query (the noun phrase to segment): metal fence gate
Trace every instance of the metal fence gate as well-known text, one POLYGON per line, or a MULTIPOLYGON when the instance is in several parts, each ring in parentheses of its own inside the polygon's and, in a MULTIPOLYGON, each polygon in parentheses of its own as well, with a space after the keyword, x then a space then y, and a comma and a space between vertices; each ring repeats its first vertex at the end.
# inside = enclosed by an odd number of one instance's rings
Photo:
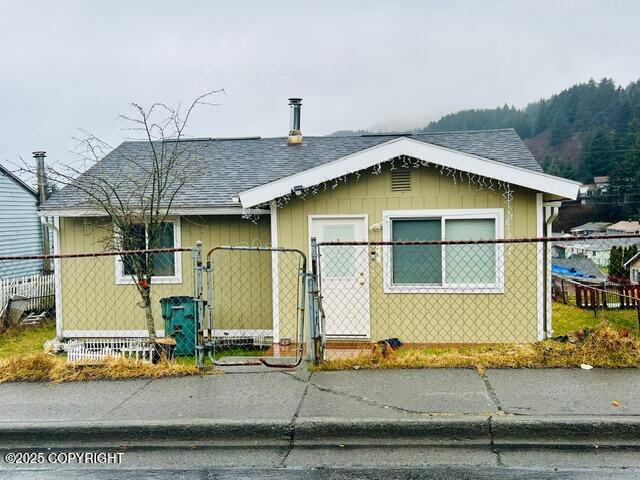
POLYGON ((206 277, 203 295, 206 299, 202 321, 202 332, 198 348, 202 365, 205 352, 214 365, 263 365, 271 367, 294 367, 299 365, 305 352, 305 312, 307 289, 307 262, 305 254, 297 249, 239 246, 217 246, 208 251, 203 269, 206 277))

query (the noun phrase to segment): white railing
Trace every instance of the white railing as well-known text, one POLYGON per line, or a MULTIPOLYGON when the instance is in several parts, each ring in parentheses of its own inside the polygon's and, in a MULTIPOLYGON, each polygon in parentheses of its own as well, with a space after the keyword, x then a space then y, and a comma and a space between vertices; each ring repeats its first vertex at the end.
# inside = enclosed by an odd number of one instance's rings
POLYGON ((0 280, 0 310, 2 310, 7 303, 9 299, 15 295, 28 298, 25 310, 33 310, 46 307, 52 305, 55 289, 54 274, 44 275, 35 275, 12 279, 0 280))
POLYGON ((135 339, 94 339, 74 341, 67 344, 67 363, 84 363, 88 364, 104 362, 108 358, 128 358, 150 363, 153 359, 153 349, 147 340, 135 339))

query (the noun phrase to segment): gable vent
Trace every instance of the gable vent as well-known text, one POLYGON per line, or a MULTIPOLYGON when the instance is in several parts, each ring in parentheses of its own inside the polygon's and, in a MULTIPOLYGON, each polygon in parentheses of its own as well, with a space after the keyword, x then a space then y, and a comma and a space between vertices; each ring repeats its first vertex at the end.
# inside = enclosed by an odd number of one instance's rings
POLYGON ((411 173, 409 169, 399 169, 391 171, 391 191, 409 191, 411 188, 411 173))

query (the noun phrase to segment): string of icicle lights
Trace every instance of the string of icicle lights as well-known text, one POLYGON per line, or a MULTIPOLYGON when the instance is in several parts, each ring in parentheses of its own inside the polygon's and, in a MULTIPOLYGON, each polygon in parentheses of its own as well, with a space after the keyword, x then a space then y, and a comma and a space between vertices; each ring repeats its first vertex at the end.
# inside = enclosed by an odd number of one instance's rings
MULTIPOLYGON (((469 189, 478 192, 486 189, 500 193, 503 198, 505 206, 505 237, 509 238, 511 234, 511 227, 513 216, 513 191, 509 182, 505 182, 480 175, 458 170, 403 155, 388 161, 391 171, 401 168, 409 168, 432 167, 439 171, 440 175, 452 178, 454 184, 467 184, 469 189)), ((308 198, 325 191, 334 190, 341 184, 346 184, 348 180, 348 174, 313 186, 303 188, 301 194, 293 196, 304 201, 308 198)), ((276 207, 281 208, 287 205, 292 199, 292 195, 288 194, 274 200, 276 207)), ((260 218, 259 214, 244 213, 241 217, 257 224, 260 218)), ((378 163, 371 168, 371 175, 379 175, 383 173, 383 163, 378 163)), ((363 170, 352 174, 357 183, 365 171, 363 170)))

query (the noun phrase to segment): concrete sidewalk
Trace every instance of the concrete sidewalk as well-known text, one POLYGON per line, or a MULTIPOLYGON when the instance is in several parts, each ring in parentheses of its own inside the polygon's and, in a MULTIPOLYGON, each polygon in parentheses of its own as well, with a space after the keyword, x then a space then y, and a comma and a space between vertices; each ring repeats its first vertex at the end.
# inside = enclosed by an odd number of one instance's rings
POLYGON ((226 440, 260 438, 284 442, 303 441, 369 438, 450 440, 460 439, 492 443, 514 441, 605 441, 625 438, 633 443, 640 438, 640 370, 570 370, 550 369, 488 370, 482 375, 471 369, 437 369, 327 372, 250 370, 235 368, 222 375, 153 380, 107 381, 55 384, 33 383, 0 384, 0 438, 14 442, 80 438, 86 426, 87 438, 119 437, 123 440, 157 437, 167 440, 216 438, 226 440))

